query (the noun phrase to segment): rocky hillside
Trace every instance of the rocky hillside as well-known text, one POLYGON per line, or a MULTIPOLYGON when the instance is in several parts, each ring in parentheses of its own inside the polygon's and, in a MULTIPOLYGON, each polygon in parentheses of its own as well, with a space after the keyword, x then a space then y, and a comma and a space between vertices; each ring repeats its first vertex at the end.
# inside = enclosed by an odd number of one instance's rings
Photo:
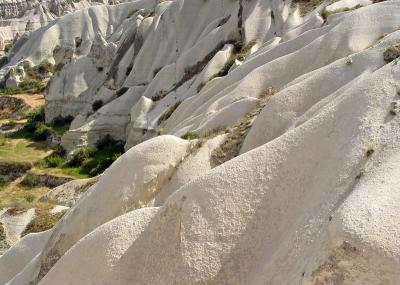
POLYGON ((6 52, 11 48, 11 43, 26 33, 37 29, 48 24, 58 17, 89 6, 103 3, 103 0, 85 0, 81 1, 63 0, 45 0, 41 1, 33 0, 0 0, 0 50, 6 52))
POLYGON ((125 151, 82 196, 75 186, 59 188, 53 195, 63 197, 72 191, 75 204, 51 230, 27 235, 0 258, 0 284, 14 285, 125 284, 301 284, 306 285, 333 284, 399 284, 400 264, 400 123, 400 1, 341 0, 336 2, 259 0, 139 0, 112 5, 97 5, 68 14, 33 32, 14 45, 7 64, 0 71, 2 85, 6 87, 11 83, 19 88, 28 80, 41 80, 47 85, 45 93, 45 114, 47 124, 61 118, 73 118, 70 128, 62 137, 61 144, 69 160, 106 138, 124 142, 125 151))

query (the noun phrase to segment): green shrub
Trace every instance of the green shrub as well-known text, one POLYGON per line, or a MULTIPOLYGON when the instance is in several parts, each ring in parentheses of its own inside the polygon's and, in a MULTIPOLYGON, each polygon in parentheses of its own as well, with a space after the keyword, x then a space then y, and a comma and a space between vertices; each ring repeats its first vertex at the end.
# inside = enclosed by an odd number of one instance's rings
POLYGON ((95 176, 101 173, 106 169, 117 159, 124 153, 124 142, 116 140, 110 135, 106 135, 106 136, 98 140, 96 144, 97 151, 93 153, 82 162, 81 167, 83 173, 87 173, 91 176, 95 176))
POLYGON ((44 59, 38 66, 34 67, 34 71, 37 73, 36 76, 39 75, 38 77, 39 77, 43 78, 46 74, 50 73, 54 73, 56 71, 56 67, 50 61, 46 59, 44 59))
POLYGON ((28 187, 34 187, 39 185, 40 183, 40 179, 37 175, 29 173, 28 173, 21 182, 21 185, 28 187))
POLYGON ((120 142, 116 140, 109 134, 107 134, 107 135, 101 138, 96 142, 96 146, 98 150, 102 150, 105 149, 105 148, 113 145, 118 143, 120 142))
POLYGON ((40 122, 44 122, 45 121, 45 117, 44 108, 40 107, 32 110, 27 113, 26 112, 25 118, 26 118, 28 123, 40 122))
POLYGON ((35 196, 31 194, 26 194, 28 195, 24 195, 24 199, 29 203, 32 203, 34 201, 35 197, 35 196))
POLYGON ((200 136, 197 134, 192 132, 189 132, 185 133, 185 134, 181 136, 181 138, 187 140, 191 140, 198 139, 200 136))
POLYGON ((126 86, 122 87, 118 90, 116 92, 116 96, 119 97, 126 93, 128 91, 129 87, 124 87, 126 86))
POLYGON ((61 156, 58 154, 52 154, 44 159, 44 166, 48 168, 62 168, 65 164, 65 159, 61 156))
POLYGON ((96 148, 92 146, 86 146, 84 147, 78 148, 73 154, 71 159, 68 163, 69 166, 79 166, 86 160, 92 157, 93 157, 96 152, 96 148))
POLYGON ((50 130, 52 130, 47 125, 43 123, 39 123, 36 127, 35 131, 33 133, 33 139, 37 141, 44 141, 50 136, 51 132, 50 130))
POLYGON ((45 85, 43 82, 36 80, 26 80, 22 82, 18 86, 21 91, 26 91, 31 90, 34 92, 40 92, 44 90, 46 86, 45 85))
POLYGON ((51 126, 61 126, 70 125, 74 118, 73 116, 69 115, 65 117, 60 116, 62 115, 55 117, 52 121, 51 126))
POLYGON ((101 100, 97 100, 93 102, 92 107, 93 111, 97 111, 99 109, 103 106, 103 101, 101 100))
POLYGON ((5 53, 8 53, 11 49, 13 45, 12 43, 9 43, 5 45, 4 50, 5 53))
POLYGON ((12 95, 22 93, 38 93, 43 91, 46 87, 46 86, 42 81, 36 80, 26 80, 22 82, 21 82, 18 87, 10 87, 4 88, 0 90, 0 93, 8 95, 12 95))

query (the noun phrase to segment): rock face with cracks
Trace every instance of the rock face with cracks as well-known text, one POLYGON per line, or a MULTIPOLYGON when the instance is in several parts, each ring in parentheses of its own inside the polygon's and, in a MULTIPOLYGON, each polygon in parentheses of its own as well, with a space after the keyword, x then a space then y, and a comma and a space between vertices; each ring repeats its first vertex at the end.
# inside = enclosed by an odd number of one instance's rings
POLYGON ((46 120, 69 115, 75 116, 70 129, 62 138, 62 145, 69 153, 81 146, 92 145, 107 134, 125 142, 126 153, 113 163, 49 232, 26 236, 0 258, 0 284, 14 285, 127 284, 277 284, 330 285, 399 284, 400 264, 400 120, 400 66, 394 52, 400 43, 400 0, 373 3, 366 1, 341 1, 329 4, 329 13, 323 12, 327 4, 318 2, 306 11, 301 2, 208 0, 152 1, 139 0, 115 5, 99 5, 64 16, 31 34, 3 69, 2 73, 26 59, 36 65, 46 59, 59 65, 46 90, 46 120), (228 159, 214 161, 213 156, 220 147, 230 154, 228 159), (97 109, 92 104, 101 100, 101 107, 97 109))
POLYGON ((8 45, 19 39, 24 39, 26 35, 23 35, 48 24, 58 17, 89 6, 101 4, 102 0, 96 1, 87 0, 79 1, 57 0, 45 0, 41 1, 33 0, 2 0, 0 3, 0 49, 2 53, 8 45))

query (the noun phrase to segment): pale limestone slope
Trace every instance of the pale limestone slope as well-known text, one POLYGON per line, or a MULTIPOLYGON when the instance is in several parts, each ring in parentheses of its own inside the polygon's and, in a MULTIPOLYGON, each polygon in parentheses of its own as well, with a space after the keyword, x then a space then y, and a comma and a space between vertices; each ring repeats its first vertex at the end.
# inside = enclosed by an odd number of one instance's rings
MULTIPOLYGON (((383 59, 384 51, 394 43, 400 43, 400 1, 388 1, 328 17, 326 22, 313 11, 301 21, 298 12, 279 2, 259 1, 207 1, 184 0, 150 3, 146 8, 143 1, 93 8, 58 19, 59 23, 70 24, 73 18, 81 28, 90 22, 86 15, 102 20, 87 29, 88 38, 86 51, 75 55, 57 74, 72 84, 70 95, 61 98, 56 92, 62 80, 54 78, 47 96, 47 116, 78 114, 62 143, 70 150, 95 141, 106 133, 127 141, 127 152, 112 165, 52 230, 52 234, 38 255, 25 257, 18 268, 21 272, 14 277, 7 275, 8 285, 93 284, 286 284, 397 285, 400 271, 399 171, 400 129, 399 121, 400 67, 397 60, 386 64, 383 59), (216 167, 213 152, 235 128, 206 142, 176 138, 188 131, 199 133, 221 125, 231 127, 247 113, 262 103, 260 97, 270 86, 276 91, 245 133, 239 156, 216 167), (235 63, 227 75, 213 78, 234 51, 230 38, 237 30, 241 17, 246 43, 255 37, 258 41, 242 63, 235 63), (186 69, 214 51, 194 76, 182 82, 186 69), (178 100, 183 101, 165 122, 158 124, 159 117, 178 100), (105 104, 98 111, 86 116, 92 102, 101 97, 105 104), (128 85, 128 92, 117 98, 113 89, 128 85), (106 62, 108 75, 100 76, 96 67, 106 62), (161 100, 151 99, 160 90, 171 91, 161 100), (80 78, 73 79, 71 70, 81 72, 80 78), (80 93, 86 88, 99 91, 80 93), (90 30, 99 29, 101 37, 90 30), (221 39, 225 44, 215 50, 221 39), (164 67, 155 75, 154 68, 164 67), (125 15, 124 20, 112 15, 125 15), (133 63, 130 73, 125 71, 133 63)), ((76 28, 61 32, 72 44, 79 33, 76 28)), ((0 257, 0 274, 5 271, 8 258, 0 257)), ((33 56, 30 43, 23 56, 33 56)), ((49 27, 48 38, 60 35, 49 27)))

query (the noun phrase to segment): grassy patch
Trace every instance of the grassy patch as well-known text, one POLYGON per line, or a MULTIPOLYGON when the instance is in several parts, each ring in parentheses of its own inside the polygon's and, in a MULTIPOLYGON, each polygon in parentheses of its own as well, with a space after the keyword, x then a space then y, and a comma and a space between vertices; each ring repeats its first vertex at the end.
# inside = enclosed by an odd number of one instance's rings
POLYGON ((3 178, 0 178, 0 191, 4 190, 10 183, 12 181, 7 177, 3 178))
POLYGON ((30 188, 38 186, 40 184, 40 180, 38 176, 34 174, 30 173, 28 173, 21 182, 20 184, 23 186, 30 188))
POLYGON ((62 154, 54 153, 40 161, 36 166, 39 170, 45 170, 46 173, 53 175, 65 175, 78 178, 85 178, 95 176, 101 173, 113 163, 120 156, 124 153, 124 142, 113 139, 109 134, 96 143, 96 146, 87 146, 79 148, 74 152, 70 160, 66 161, 62 154))
POLYGON ((44 158, 46 156, 47 152, 46 146, 42 143, 36 142, 26 139, 14 139, 6 138, 4 143, 0 147, 0 161, 7 162, 30 162, 32 163, 44 158))
POLYGON ((188 140, 192 140, 200 138, 201 137, 197 134, 192 132, 188 132, 181 136, 182 139, 188 140))
POLYGON ((8 87, 1 89, 0 90, 0 94, 11 95, 25 93, 39 93, 43 92, 46 87, 46 84, 41 81, 37 80, 26 80, 22 82, 21 82, 18 87, 8 87))
POLYGON ((37 208, 36 212, 36 216, 27 226, 25 230, 22 234, 22 236, 24 236, 30 233, 36 233, 45 231, 51 229, 62 217, 65 213, 66 212, 61 212, 53 214, 46 210, 38 210, 37 208))
POLYGON ((49 188, 41 186, 33 187, 30 188, 19 184, 9 186, 6 190, 0 191, 0 209, 5 208, 9 208, 16 214, 20 213, 32 208, 38 208, 49 209, 53 207, 53 204, 47 201, 43 202, 39 200, 44 194, 48 192, 49 188))

